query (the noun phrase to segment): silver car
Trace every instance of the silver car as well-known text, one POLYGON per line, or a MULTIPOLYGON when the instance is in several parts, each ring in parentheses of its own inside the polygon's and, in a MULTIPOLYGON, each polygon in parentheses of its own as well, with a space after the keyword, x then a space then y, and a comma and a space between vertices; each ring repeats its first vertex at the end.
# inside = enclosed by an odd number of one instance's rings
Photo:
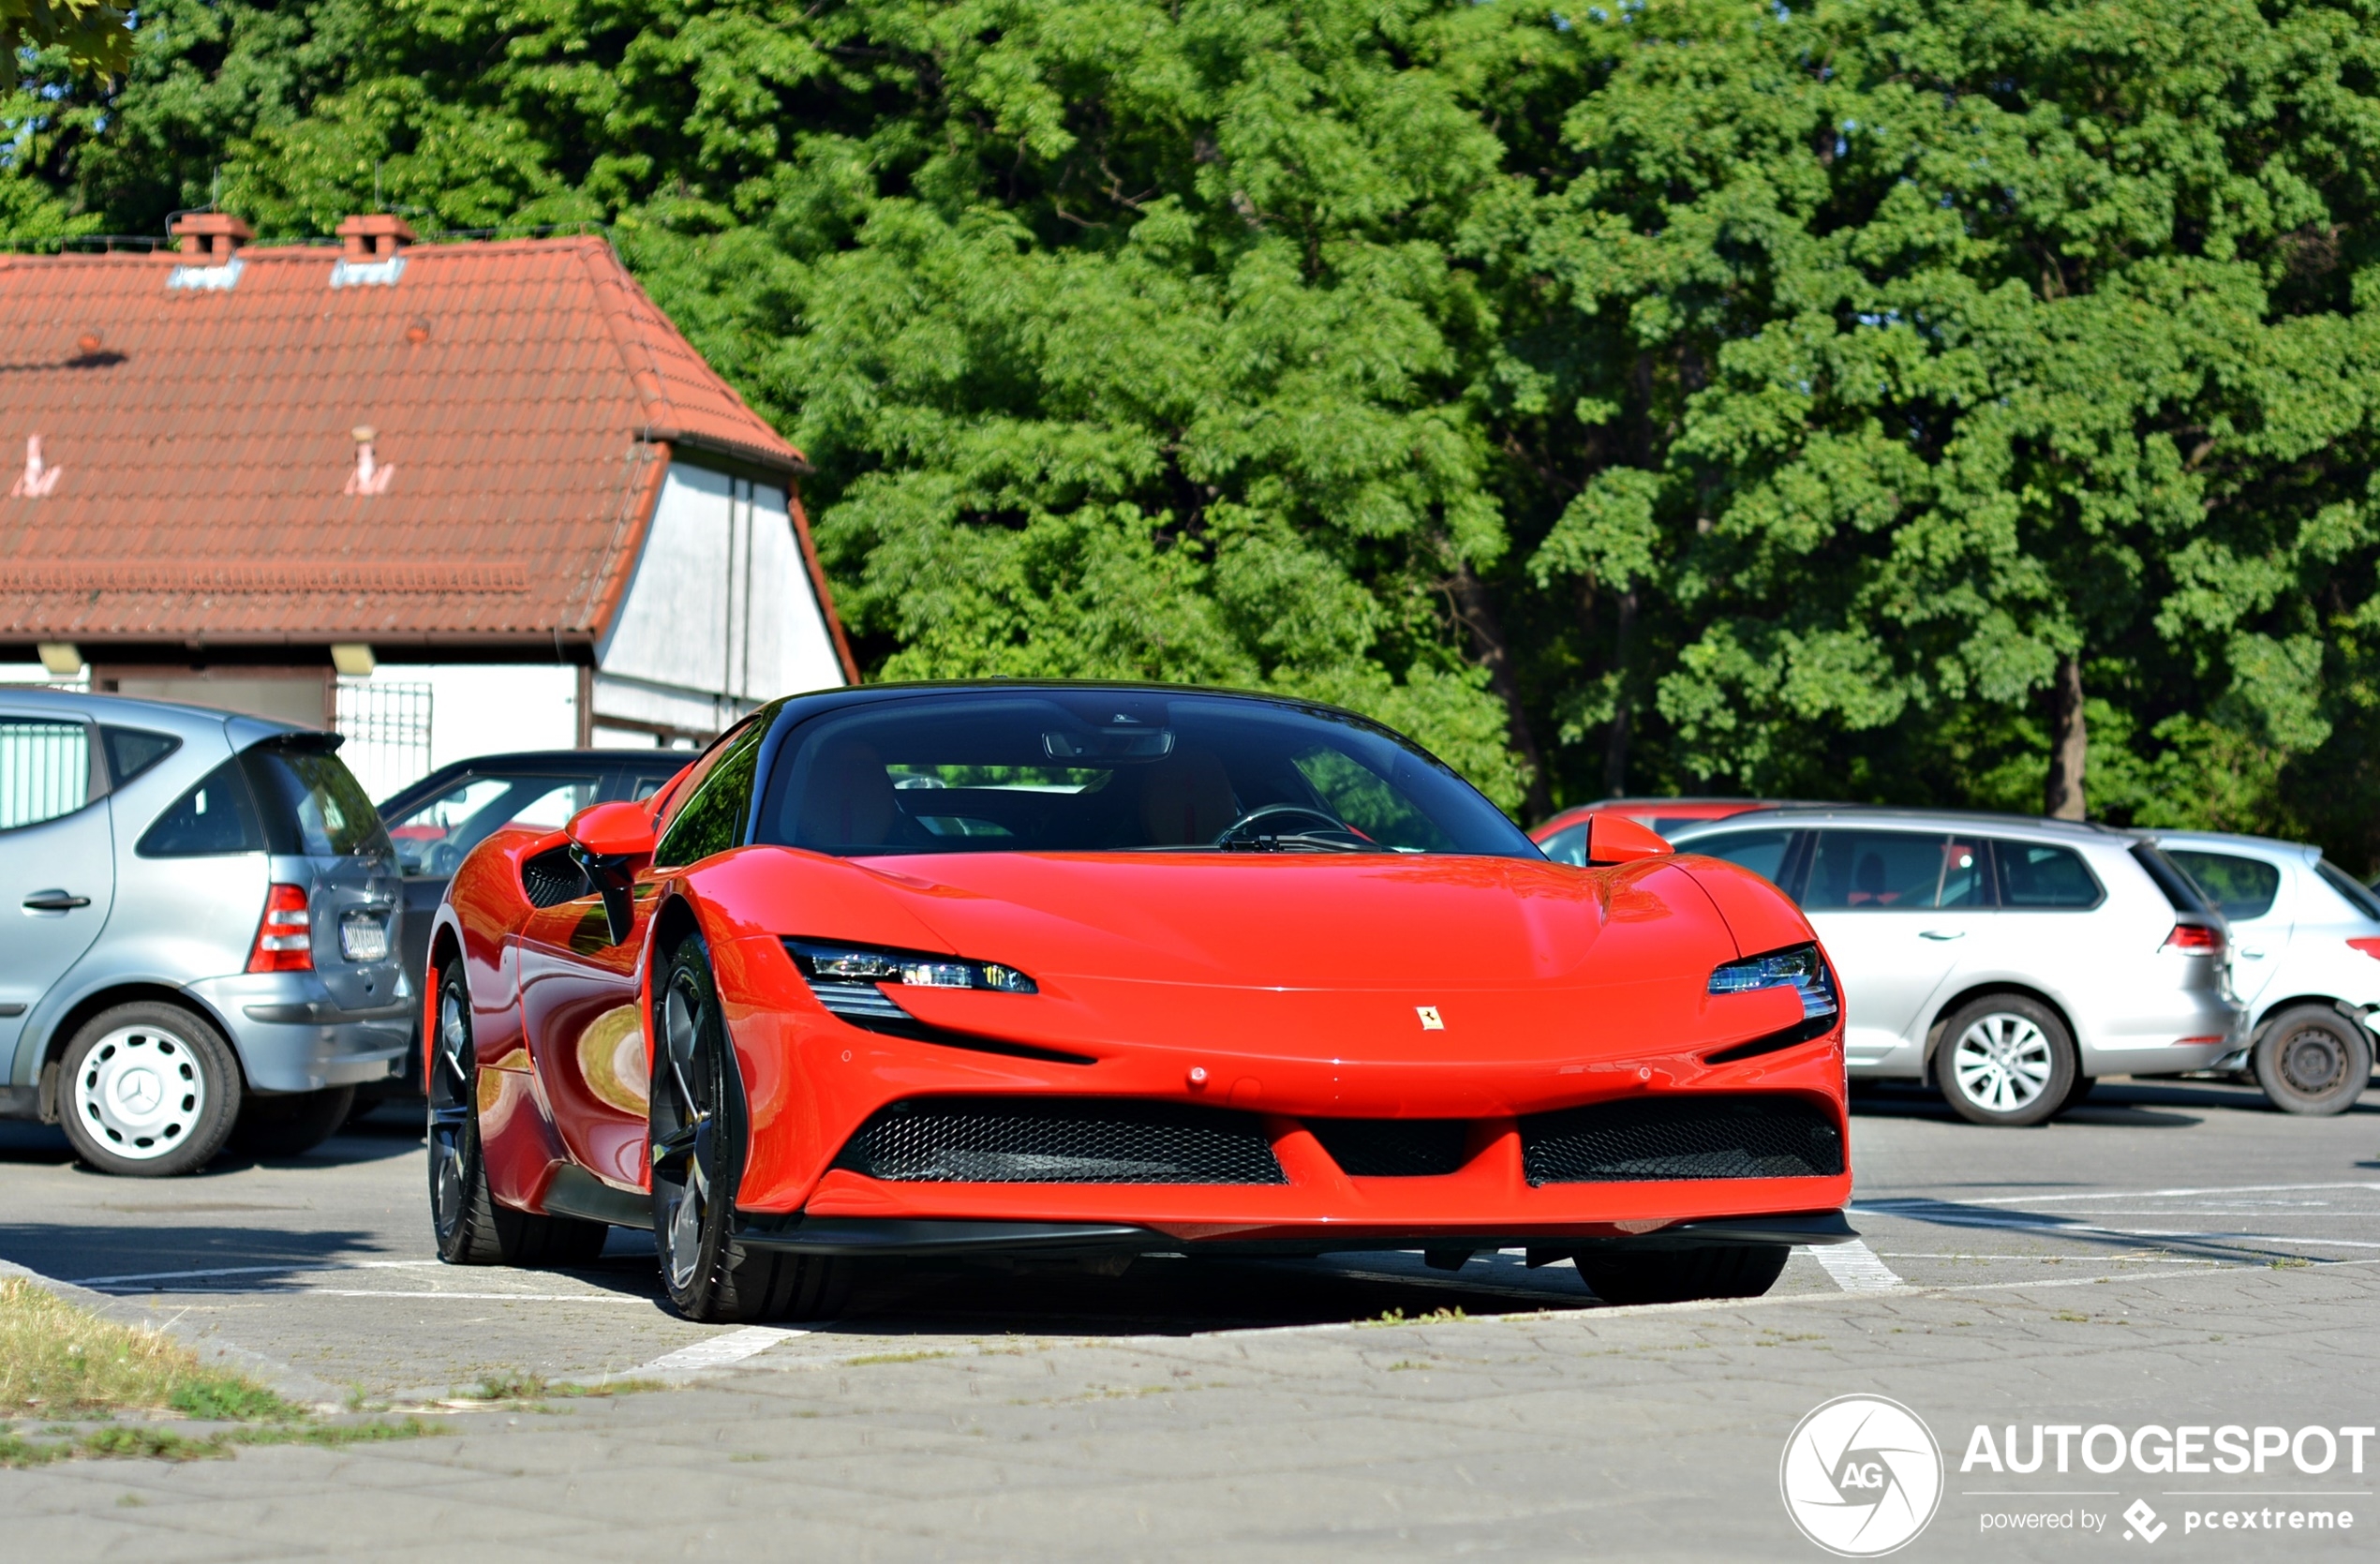
POLYGON ((2346 1111, 2370 1080, 2373 1053, 2372 1025, 2380 1009, 2380 896, 2325 859, 2317 847, 2261 838, 2209 832, 2160 831, 2157 843, 2198 886, 2226 919, 2234 942, 2233 984, 2249 1011, 2244 1050, 2217 1067, 2250 1072, 2273 1104, 2289 1112, 2321 1115, 2346 1111))
POLYGON ((1852 1077, 1932 1080, 1966 1119, 1992 1125, 2036 1125, 2081 1100, 2101 1075, 2173 1075, 2206 1068, 2242 1045, 2243 1012, 2229 990, 2225 927, 2194 884, 2144 835, 2051 820, 1865 809, 1775 809, 1678 829, 1678 849, 1727 858, 1768 877, 1800 903, 1837 972, 1845 996, 1848 1071, 1852 1077))
POLYGON ((199 1169, 236 1135, 254 1154, 286 1154, 318 1142, 343 1121, 355 1086, 402 1068, 415 997, 399 962, 400 883, 391 844, 368 798, 335 754, 336 737, 257 719, 173 704, 0 687, 0 1114, 61 1123, 84 1161, 105 1172, 164 1177, 199 1169))

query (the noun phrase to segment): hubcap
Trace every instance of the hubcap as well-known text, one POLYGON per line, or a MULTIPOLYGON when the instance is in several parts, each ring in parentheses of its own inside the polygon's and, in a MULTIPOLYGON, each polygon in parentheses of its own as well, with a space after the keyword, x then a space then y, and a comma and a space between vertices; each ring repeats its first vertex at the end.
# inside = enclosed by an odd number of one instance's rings
POLYGON ((2281 1075, 2291 1089, 2309 1096, 2325 1095, 2336 1087, 2345 1070, 2345 1056, 2335 1038, 2316 1028, 2306 1028, 2283 1040, 2278 1058, 2281 1075))
POLYGON ((700 1267, 703 1240, 718 1172, 718 1153, 709 1070, 701 1057, 705 1015, 704 1000, 690 977, 680 975, 670 986, 662 1005, 663 1053, 667 1065, 651 1098, 653 1183, 662 1204, 658 1229, 662 1262, 671 1286, 681 1290, 692 1283, 700 1267))
POLYGON ((441 995, 434 1068, 429 1084, 430 1184, 434 1221, 440 1235, 451 1235, 464 1217, 467 1200, 466 1138, 474 1108, 469 1031, 460 996, 450 987, 441 995))
POLYGON ((140 1161, 161 1156, 186 1142, 206 1110, 206 1082, 194 1051, 184 1038, 154 1027, 134 1025, 111 1032, 88 1053, 73 1084, 74 1109, 82 1123, 116 1154, 140 1161))
POLYGON ((2020 1110, 2039 1098, 2050 1081, 2053 1061, 2050 1041, 2041 1028, 2021 1015, 1996 1013, 1978 1019, 1961 1034, 1955 1046, 1952 1072, 1960 1091, 1970 1101, 1994 1112, 2020 1110))

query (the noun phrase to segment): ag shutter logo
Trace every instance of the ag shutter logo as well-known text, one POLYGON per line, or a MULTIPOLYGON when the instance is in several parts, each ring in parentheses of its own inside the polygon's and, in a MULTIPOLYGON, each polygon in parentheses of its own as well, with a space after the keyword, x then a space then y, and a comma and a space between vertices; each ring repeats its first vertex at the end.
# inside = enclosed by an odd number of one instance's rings
POLYGON ((1827 1551, 1846 1557, 1872 1557, 1891 1553, 1917 1537, 1933 1518, 1943 1492, 1943 1467, 1940 1450, 1925 1422, 1901 1404, 1877 1396, 1847 1395, 1826 1402, 1806 1416, 1788 1438, 1780 1466, 1780 1487, 1787 1512, 1807 1538, 1827 1551))
POLYGON ((2137 1534, 2148 1542, 2154 1543, 2168 1528, 2167 1525, 2159 1520, 2155 1511, 2143 1499, 2137 1499, 2124 1512, 2123 1517, 2133 1528, 2124 1532, 2124 1540, 2131 1541, 2137 1534))

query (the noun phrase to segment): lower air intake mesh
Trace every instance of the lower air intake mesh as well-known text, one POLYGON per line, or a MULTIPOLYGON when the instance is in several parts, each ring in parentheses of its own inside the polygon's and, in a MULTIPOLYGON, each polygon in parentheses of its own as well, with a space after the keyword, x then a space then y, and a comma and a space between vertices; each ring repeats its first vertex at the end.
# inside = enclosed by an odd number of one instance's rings
POLYGON ((1093 1099, 927 1098, 895 1104, 873 1116, 846 1144, 834 1166, 881 1180, 900 1182, 1124 1184, 1279 1184, 1287 1181, 1255 1114, 1187 1105, 1093 1099))
POLYGON ((1306 1119, 1303 1123, 1341 1169, 1352 1177, 1410 1177, 1446 1175, 1461 1169, 1469 1125, 1465 1120, 1396 1120, 1306 1119))
POLYGON ((1779 1094, 1636 1097, 1521 1119, 1525 1177, 1530 1184, 1668 1180, 1834 1176, 1844 1170, 1842 1139, 1830 1115, 1809 1100, 1779 1094))

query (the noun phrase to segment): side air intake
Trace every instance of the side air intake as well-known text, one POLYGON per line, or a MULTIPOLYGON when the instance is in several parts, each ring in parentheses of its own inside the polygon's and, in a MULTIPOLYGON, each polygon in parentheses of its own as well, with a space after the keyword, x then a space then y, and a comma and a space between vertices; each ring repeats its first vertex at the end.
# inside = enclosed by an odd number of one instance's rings
POLYGON ((1256 1115, 1190 1105, 1099 1099, 921 1098, 896 1103, 873 1115, 844 1147, 833 1166, 890 1182, 1108 1184, 1278 1184, 1287 1182, 1256 1115))
POLYGON ((1572 1183, 1834 1176, 1844 1171, 1842 1137, 1829 1114, 1807 1099, 1782 1094, 1696 1095, 1669 1097, 1638 1097, 1521 1118, 1525 1175, 1532 1185, 1572 1183))

